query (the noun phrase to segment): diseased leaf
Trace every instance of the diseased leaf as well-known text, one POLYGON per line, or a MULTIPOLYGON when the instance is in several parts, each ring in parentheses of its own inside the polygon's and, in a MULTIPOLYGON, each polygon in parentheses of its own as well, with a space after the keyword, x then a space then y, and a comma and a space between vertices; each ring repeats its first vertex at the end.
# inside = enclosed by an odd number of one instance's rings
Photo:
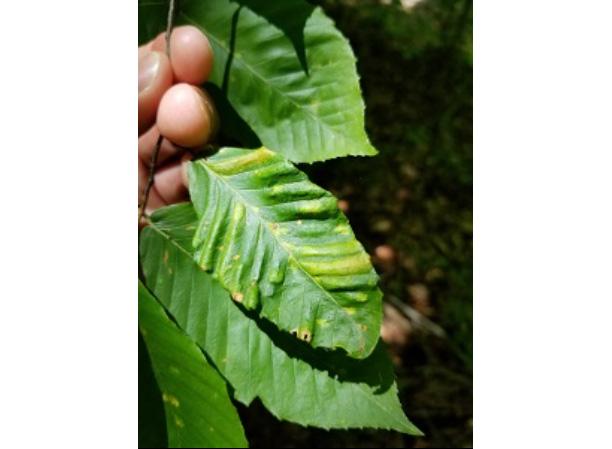
POLYGON ((261 309, 260 313, 283 329, 316 347, 344 348, 351 357, 362 358, 370 354, 377 342, 382 318, 381 293, 377 286, 378 277, 367 254, 355 237, 346 218, 337 207, 337 201, 330 193, 310 182, 306 176, 282 156, 266 149, 250 150, 224 148, 208 159, 191 163, 189 172, 191 197, 200 221, 193 243, 196 261, 206 271, 210 271, 232 294, 232 298, 249 309, 261 309))
MULTIPOLYGON (((348 42, 321 9, 301 0, 181 0, 177 18, 177 24, 192 24, 203 30, 209 38, 214 52, 214 64, 210 82, 219 87, 239 115, 254 131, 264 145, 295 162, 311 162, 349 155, 363 156, 376 154, 364 130, 364 105, 361 95, 354 54, 348 42)), ((141 1, 138 11, 146 22, 159 23, 159 2, 141 1)), ((228 119, 227 115, 221 118, 221 123, 228 119)))
POLYGON ((162 307, 139 281, 139 327, 146 344, 152 363, 154 373, 161 391, 165 409, 169 447, 247 447, 245 436, 237 413, 228 395, 226 383, 215 370, 206 361, 200 349, 168 317, 162 307))
POLYGON ((268 322, 249 314, 229 298, 222 286, 194 263, 191 244, 197 219, 191 204, 181 204, 160 209, 151 216, 152 224, 143 230, 141 238, 141 259, 146 282, 184 330, 203 348, 219 370, 234 387, 236 399, 248 405, 256 396, 278 418, 301 424, 325 428, 358 428, 367 427, 389 429, 416 435, 422 434, 405 416, 398 399, 391 365, 383 347, 379 345, 369 358, 362 360, 352 359, 338 352, 317 350, 279 330, 268 322))

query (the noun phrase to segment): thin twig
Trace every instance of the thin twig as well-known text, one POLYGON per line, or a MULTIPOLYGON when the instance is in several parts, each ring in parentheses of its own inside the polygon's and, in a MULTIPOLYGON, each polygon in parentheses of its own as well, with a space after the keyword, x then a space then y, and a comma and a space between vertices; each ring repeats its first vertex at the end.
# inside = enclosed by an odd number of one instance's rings
POLYGON ((170 57, 170 42, 171 32, 172 32, 175 13, 175 8, 176 0, 170 0, 169 5, 167 20, 167 24, 165 36, 166 46, 166 53, 169 59, 170 57))
MULTIPOLYGON (((149 168, 149 173, 146 186, 145 187, 140 205, 138 220, 139 226, 145 214, 146 208, 151 190, 154 183, 154 179, 158 156, 159 154, 163 139, 162 135, 160 134, 156 142, 156 144, 152 153, 149 168)), ((166 54, 169 60, 170 58, 170 39, 173 27, 175 12, 176 0, 170 0, 169 4, 167 20, 167 25, 165 34, 166 50, 166 54)))
POLYGON ((392 295, 388 295, 386 299, 401 312, 417 327, 440 338, 444 338, 446 334, 443 328, 438 325, 412 307, 402 302, 396 297, 392 295))

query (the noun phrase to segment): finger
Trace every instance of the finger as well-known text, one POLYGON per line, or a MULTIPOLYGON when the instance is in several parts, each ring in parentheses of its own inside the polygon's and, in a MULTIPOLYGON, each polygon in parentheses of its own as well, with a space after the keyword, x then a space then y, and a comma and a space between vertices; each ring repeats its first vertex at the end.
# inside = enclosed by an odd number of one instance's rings
POLYGON ((152 52, 152 47, 154 40, 150 41, 146 44, 142 45, 143 46, 138 47, 138 55, 139 59, 145 54, 150 52, 151 50, 152 52))
POLYGON ((191 85, 182 83, 172 86, 163 97, 159 105, 157 117, 157 125, 162 135, 177 145, 189 148, 195 148, 207 142, 217 129, 217 115, 211 99, 204 91, 191 85))
MULTIPOLYGON (((197 28, 190 25, 175 28, 172 32, 170 41, 171 49, 171 64, 176 82, 183 82, 195 85, 201 85, 208 79, 213 65, 213 52, 207 37, 197 28)), ((165 38, 162 33, 151 43, 151 48, 156 51, 165 52, 166 46, 165 38)))
MULTIPOLYGON (((138 142, 138 155, 144 162, 149 163, 153 152, 156 146, 159 135, 158 127, 154 125, 146 132, 139 137, 138 142)), ((182 151, 178 148, 167 139, 163 139, 159 151, 157 158, 158 166, 161 166, 181 152, 182 151)))
POLYGON ((155 191, 160 198, 167 204, 173 204, 185 200, 187 197, 187 189, 183 181, 183 165, 178 161, 161 168, 156 171, 154 185, 155 191))
MULTIPOLYGON (((157 169, 152 186, 150 190, 147 202, 146 213, 149 214, 160 207, 186 200, 188 197, 186 168, 188 160, 185 157, 183 161, 178 161, 157 169)), ((146 185, 148 181, 149 173, 147 164, 139 159, 139 202, 144 200, 143 195, 146 185)))
POLYGON ((156 51, 146 52, 139 51, 139 74, 138 113, 139 135, 145 131, 154 123, 158 105, 163 95, 172 85, 173 77, 170 63, 165 54, 156 51))
MULTIPOLYGON (((143 162, 139 157, 138 164, 138 172, 139 176, 138 185, 138 199, 139 205, 144 200, 143 195, 148 181, 149 173, 148 163, 143 162)), ((145 211, 148 215, 154 210, 165 205, 166 204, 157 191, 154 183, 150 190, 147 201, 147 206, 145 211)))

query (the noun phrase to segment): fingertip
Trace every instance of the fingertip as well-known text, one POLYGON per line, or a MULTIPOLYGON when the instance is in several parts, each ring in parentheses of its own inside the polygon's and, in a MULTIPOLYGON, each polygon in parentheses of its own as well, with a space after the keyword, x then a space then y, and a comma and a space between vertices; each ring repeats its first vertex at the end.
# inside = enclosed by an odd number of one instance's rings
POLYGON ((194 148, 206 143, 215 132, 217 125, 216 112, 210 98, 200 89, 182 82, 171 87, 162 98, 157 112, 157 125, 161 134, 179 146, 190 148, 194 148))
POLYGON ((202 85, 208 78, 213 66, 213 52, 208 39, 196 26, 187 25, 175 29, 172 34, 170 42, 172 66, 175 77, 178 81, 196 85, 202 85))
MULTIPOLYGON (((170 40, 172 68, 175 80, 179 82, 183 82, 195 85, 200 85, 207 81, 213 66, 213 60, 214 60, 212 48, 208 39, 202 31, 196 27, 191 25, 185 25, 173 29, 170 40)), ((154 40, 149 43, 151 50, 162 52, 166 52, 166 44, 165 33, 161 33, 154 40)))
POLYGON ((165 54, 166 48, 165 32, 163 32, 159 34, 149 43, 151 50, 157 51, 165 54))

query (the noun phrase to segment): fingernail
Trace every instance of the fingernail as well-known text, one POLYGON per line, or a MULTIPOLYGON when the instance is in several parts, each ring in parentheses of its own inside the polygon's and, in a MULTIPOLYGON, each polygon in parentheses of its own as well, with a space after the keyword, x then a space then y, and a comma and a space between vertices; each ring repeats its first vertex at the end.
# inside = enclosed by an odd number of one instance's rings
POLYGON ((139 60, 139 69, 138 92, 140 93, 151 85, 157 74, 159 70, 160 64, 160 58, 158 52, 150 52, 139 60))

